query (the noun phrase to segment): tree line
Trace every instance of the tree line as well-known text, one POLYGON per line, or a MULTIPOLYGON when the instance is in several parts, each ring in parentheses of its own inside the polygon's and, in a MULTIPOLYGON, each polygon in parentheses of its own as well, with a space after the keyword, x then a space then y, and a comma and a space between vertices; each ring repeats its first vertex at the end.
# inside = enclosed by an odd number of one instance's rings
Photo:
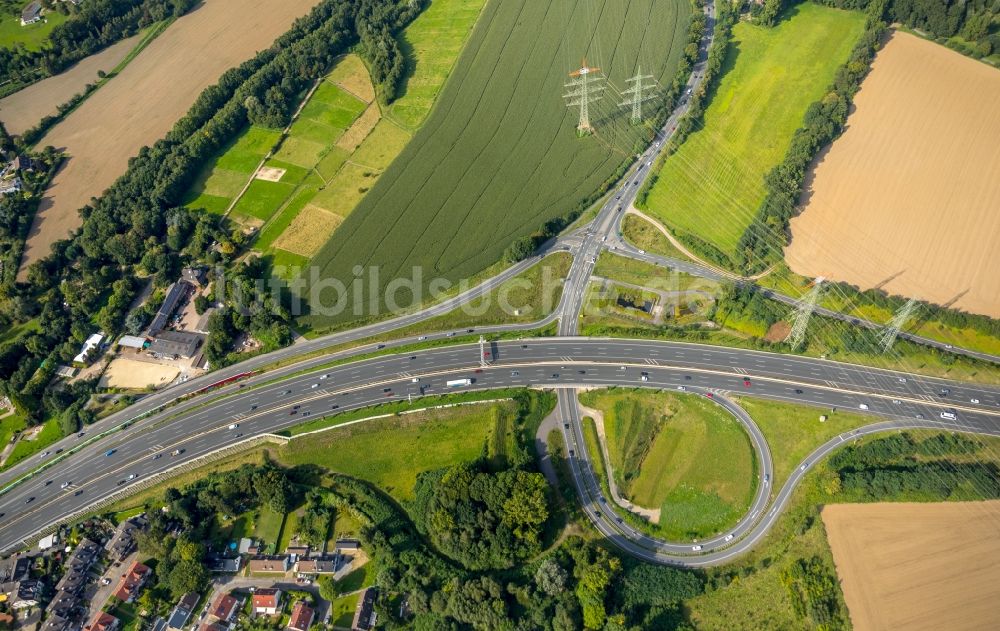
POLYGON ((46 45, 39 50, 29 50, 22 45, 0 49, 0 76, 11 79, 12 83, 3 89, 5 95, 40 79, 57 74, 76 62, 138 32, 150 24, 172 17, 180 17, 197 4, 197 0, 88 0, 77 5, 66 2, 52 3, 60 10, 70 12, 70 18, 54 28, 47 38, 46 45))
MULTIPOLYGON (((414 16, 423 3, 399 4, 390 0, 323 0, 269 47, 244 63, 223 73, 218 82, 203 91, 188 111, 161 140, 141 149, 129 162, 128 170, 103 193, 82 209, 83 225, 68 238, 54 244, 51 253, 28 268, 28 282, 0 289, 0 315, 12 323, 36 320, 42 330, 24 335, 0 349, 0 380, 5 391, 19 397, 21 410, 35 421, 64 412, 64 408, 50 408, 37 395, 22 391, 39 366, 66 362, 75 355, 84 339, 98 327, 112 336, 123 329, 129 304, 140 289, 139 277, 152 278, 157 288, 170 284, 183 264, 231 265, 247 242, 246 234, 220 223, 216 216, 180 205, 184 195, 207 162, 249 123, 285 126, 297 101, 339 56, 359 42, 359 24, 373 30, 384 26, 394 32, 414 16)), ((257 305, 231 305, 213 320, 207 354, 218 363, 225 363, 229 343, 238 329, 251 331, 271 347, 289 343, 290 337, 288 310, 273 299, 257 305)), ((236 286, 267 278, 266 266, 252 262, 233 271, 236 286)), ((141 315, 128 324, 133 331, 139 326, 141 315)))

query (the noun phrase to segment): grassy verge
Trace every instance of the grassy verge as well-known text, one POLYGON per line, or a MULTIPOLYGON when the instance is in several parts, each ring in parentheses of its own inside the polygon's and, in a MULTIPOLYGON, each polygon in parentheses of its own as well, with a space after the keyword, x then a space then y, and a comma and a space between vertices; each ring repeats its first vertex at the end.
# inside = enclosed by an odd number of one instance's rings
POLYGON ((636 247, 647 252, 681 260, 688 260, 687 256, 673 245, 652 223, 635 214, 626 214, 623 218, 621 228, 621 235, 630 243, 636 247))
POLYGON ((764 197, 763 176, 783 159, 795 130, 799 127, 809 105, 824 95, 863 29, 864 15, 805 2, 792 8, 776 26, 768 28, 741 21, 733 27, 731 45, 723 67, 721 80, 704 114, 704 126, 689 136, 674 156, 667 159, 647 199, 648 212, 667 225, 682 242, 691 234, 726 256, 732 255, 764 197))

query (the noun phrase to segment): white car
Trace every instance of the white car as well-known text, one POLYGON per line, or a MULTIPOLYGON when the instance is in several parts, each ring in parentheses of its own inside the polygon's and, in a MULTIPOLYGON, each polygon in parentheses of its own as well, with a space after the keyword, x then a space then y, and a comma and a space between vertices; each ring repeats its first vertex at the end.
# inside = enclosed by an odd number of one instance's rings
POLYGON ((419 338, 418 336, 418 341, 423 341, 427 339, 427 337, 425 336, 420 336, 419 338))
POLYGON ((697 552, 702 550, 702 546, 700 545, 694 545, 696 546, 692 546, 692 551, 693 551, 697 552))
POLYGON ((869 406, 867 404, 863 403, 859 404, 859 409, 864 410, 869 410, 869 406))
POLYGON ((734 537, 734 535, 732 534, 728 534, 724 539, 725 542, 727 542, 731 541, 734 537))
POLYGON ((137 475, 138 474, 132 473, 127 478, 127 480, 132 480, 136 479, 137 475))
POLYGON ((901 404, 901 401, 897 399, 893 399, 892 402, 892 403, 897 405, 901 404))
POLYGON ((239 424, 237 423, 233 423, 228 426, 228 429, 231 430, 237 429, 239 426, 239 424))
POLYGON ((325 374, 321 376, 320 375, 319 379, 324 380, 328 378, 329 376, 329 374, 325 374))
POLYGON ((685 391, 687 390, 686 386, 680 385, 675 388, 680 391, 685 391))
POLYGON ((974 404, 978 404, 980 403, 979 399, 975 398, 971 398, 970 401, 970 402, 974 404))
POLYGON ((642 374, 641 379, 644 382, 648 382, 649 380, 648 376, 647 375, 643 375, 642 374))
POLYGON ((417 377, 415 377, 411 379, 411 383, 417 383, 421 380, 417 377))
POLYGON ((61 484, 60 488, 63 489, 67 488, 69 486, 70 482, 66 481, 61 484))

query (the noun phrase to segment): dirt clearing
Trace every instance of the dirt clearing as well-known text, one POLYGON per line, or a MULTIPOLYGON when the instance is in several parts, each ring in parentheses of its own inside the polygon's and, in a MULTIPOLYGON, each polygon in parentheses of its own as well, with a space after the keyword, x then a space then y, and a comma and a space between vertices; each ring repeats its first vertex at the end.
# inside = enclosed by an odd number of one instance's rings
POLYGON ((997 605, 1000 596, 1000 501, 920 504, 906 503, 854 504, 831 505, 823 508, 822 516, 855 631, 902 629, 911 631, 947 629, 951 631, 996 628, 1000 622, 997 605))
POLYGON ((200 6, 179 19, 154 41, 112 81, 98 91, 41 140, 40 145, 52 145, 68 152, 71 156, 44 196, 27 241, 21 271, 22 278, 28 264, 48 254, 52 243, 64 237, 81 223, 78 211, 93 196, 100 195, 125 169, 129 158, 164 135, 187 110, 204 88, 215 82, 223 71, 244 61, 271 44, 276 37, 287 31, 294 19, 307 13, 319 0, 206 0, 200 6))
POLYGON ((123 358, 118 358, 111 362, 100 381, 100 387, 112 387, 136 389, 144 388, 150 385, 161 387, 167 385, 176 378, 180 371, 178 367, 174 366, 123 358))
POLYGON ((94 55, 87 57, 59 75, 47 78, 0 100, 0 118, 9 133, 17 135, 36 125, 44 116, 56 114, 58 106, 68 101, 75 95, 82 92, 87 84, 98 82, 97 72, 101 70, 109 73, 138 44, 142 36, 141 34, 119 42, 94 55))
POLYGON ((279 182, 286 172, 286 169, 281 168, 264 166, 258 170, 255 176, 256 179, 272 182, 279 182))
POLYGON ((897 31, 874 61, 872 70, 854 100, 856 110, 847 118, 847 129, 820 158, 806 183, 802 214, 791 221, 792 241, 785 254, 795 273, 846 281, 866 289, 880 285, 887 291, 943 304, 956 299, 954 307, 1000 318, 1000 211, 1000 107, 1000 71, 935 43, 897 31))

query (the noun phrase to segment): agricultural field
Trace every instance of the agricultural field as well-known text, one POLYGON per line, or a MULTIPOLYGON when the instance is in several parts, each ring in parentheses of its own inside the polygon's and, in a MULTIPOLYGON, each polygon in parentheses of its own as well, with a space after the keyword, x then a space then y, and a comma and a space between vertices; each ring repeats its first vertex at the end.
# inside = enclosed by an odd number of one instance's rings
POLYGON ((44 79, 0 100, 0 118, 9 134, 20 134, 34 126, 45 116, 56 114, 58 106, 70 100, 74 95, 83 92, 87 84, 98 81, 97 71, 109 72, 117 66, 142 39, 142 35, 138 34, 132 37, 122 40, 80 61, 65 71, 58 75, 44 79))
POLYGON ((417 475, 421 472, 472 460, 483 453, 484 446, 493 429, 495 407, 516 409, 513 403, 502 402, 428 411, 369 421, 333 429, 290 442, 274 454, 285 465, 313 464, 372 482, 399 501, 411 500, 417 475), (356 454, 367 454, 359 459, 356 454))
POLYGON ((21 271, 22 279, 28 265, 49 253, 50 245, 82 224, 78 211, 93 196, 98 195, 125 171, 128 159, 142 147, 162 137, 187 110, 201 91, 216 80, 223 71, 244 61, 286 31, 294 19, 308 12, 317 0, 290 0, 278 3, 265 0, 206 0, 203 5, 178 19, 127 65, 117 77, 95 93, 41 139, 40 144, 63 148, 71 157, 55 177, 42 201, 27 240, 21 271))
POLYGON ((693 234, 728 257, 734 253, 740 238, 751 222, 764 196, 763 176, 784 158, 795 130, 799 127, 809 105, 823 96, 832 82, 836 70, 845 60, 863 29, 864 17, 861 13, 834 9, 811 3, 798 4, 772 29, 742 21, 734 26, 729 53, 723 65, 721 79, 706 108, 702 127, 691 134, 677 152, 666 160, 646 201, 646 212, 667 225, 680 239, 693 234))
MULTIPOLYGON (((614 173, 644 136, 645 128, 629 126, 627 113, 608 97, 593 107, 591 115, 599 131, 581 139, 576 132, 576 115, 561 101, 568 72, 579 66, 582 57, 601 65, 610 82, 622 87, 639 65, 663 84, 671 81, 685 43, 690 8, 687 2, 642 0, 625 5, 608 0, 587 6, 520 0, 487 5, 426 122, 313 260, 325 277, 349 279, 354 265, 378 266, 383 284, 420 266, 426 283, 437 276, 453 280, 471 276, 498 260, 511 241, 539 229, 545 221, 570 213, 614 173)), ((334 316, 306 315, 301 324, 320 331, 351 315, 334 316)))
POLYGON ((911 296, 939 304, 950 303, 965 311, 1000 317, 1000 253, 995 236, 1000 234, 1000 188, 996 175, 1000 170, 996 138, 1000 135, 1000 117, 994 104, 1000 101, 1000 71, 944 47, 905 32, 896 32, 878 54, 856 98, 844 132, 821 157, 806 182, 801 214, 791 221, 791 241, 785 256, 793 272, 813 277, 819 275, 866 288, 877 286, 892 294, 911 296))
POLYGON ((54 10, 42 10, 43 21, 23 26, 20 23, 21 10, 29 3, 16 0, 1 0, 0 5, 0 47, 7 48, 13 48, 20 45, 29 50, 37 51, 46 46, 48 36, 54 28, 67 20, 67 16, 54 10))
POLYGON ((703 397, 662 392, 628 391, 614 389, 585 392, 581 396, 581 403, 600 411, 603 417, 609 455, 616 480, 622 493, 639 506, 660 510, 658 533, 672 540, 692 540, 715 533, 736 522, 750 504, 755 488, 755 460, 747 435, 737 421, 724 409, 703 397))
POLYGON ((1000 501, 915 504, 904 503, 836 504, 823 507, 822 515, 853 626, 858 631, 873 629, 982 629, 994 627, 997 621, 997 603, 1000 598, 1000 568, 995 561, 1000 555, 1000 539, 996 536, 1000 510, 1000 501))

